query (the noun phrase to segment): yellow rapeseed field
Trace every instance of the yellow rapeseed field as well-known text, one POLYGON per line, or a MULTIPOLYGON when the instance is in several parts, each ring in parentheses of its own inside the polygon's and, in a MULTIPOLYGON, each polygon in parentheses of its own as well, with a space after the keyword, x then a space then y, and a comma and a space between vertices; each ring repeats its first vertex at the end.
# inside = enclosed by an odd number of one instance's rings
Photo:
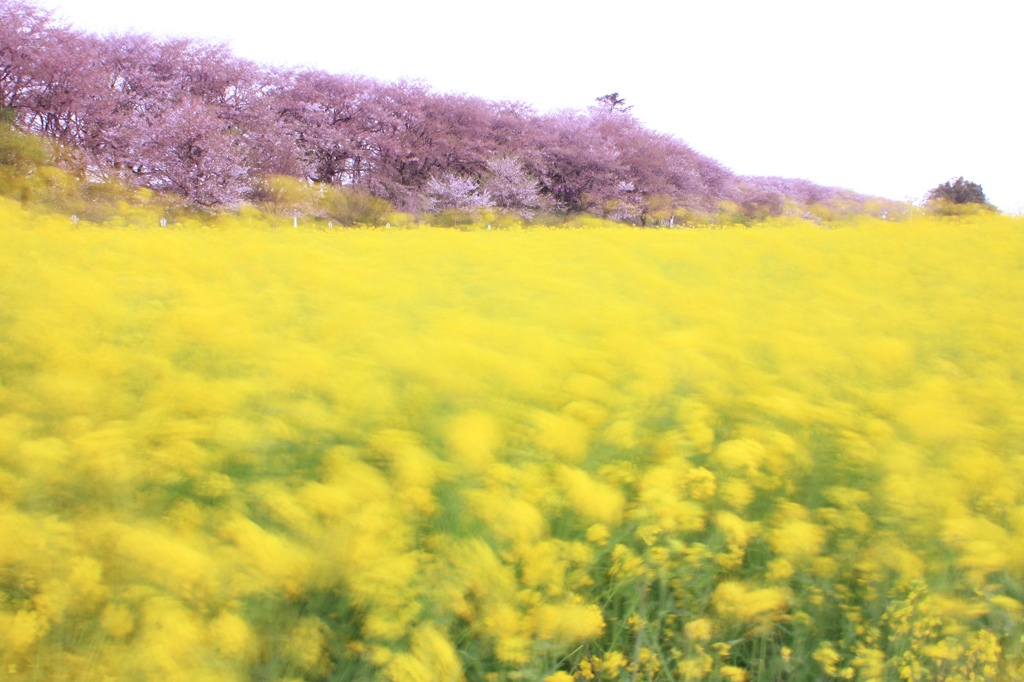
POLYGON ((867 219, 834 228, 785 219, 749 229, 320 230, 265 227, 250 218, 162 229, 92 225, 26 213, 6 201, 0 205, 0 679, 90 681, 387 680, 393 682, 632 680, 1010 680, 1024 678, 1024 221, 990 214, 889 224, 867 219))

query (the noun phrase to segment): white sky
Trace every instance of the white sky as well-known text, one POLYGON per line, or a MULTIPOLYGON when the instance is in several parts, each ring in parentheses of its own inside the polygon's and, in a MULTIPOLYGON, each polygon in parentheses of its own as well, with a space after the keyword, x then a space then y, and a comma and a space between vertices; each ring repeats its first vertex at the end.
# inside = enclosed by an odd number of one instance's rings
POLYGON ((186 35, 229 44, 237 55, 264 64, 311 67, 390 80, 418 77, 437 90, 528 102, 540 111, 561 108, 584 109, 597 97, 617 90, 634 108, 632 113, 651 128, 670 133, 740 174, 797 177, 895 199, 920 199, 929 189, 958 175, 982 185, 990 201, 1006 212, 1024 213, 1024 126, 1021 122, 1024 4, 1018 0, 863 0, 841 3, 824 0, 703 0, 696 2, 661 0, 518 0, 511 2, 468 0, 393 0, 389 2, 306 0, 257 5, 219 0, 37 0, 76 27, 100 33, 134 30, 155 35, 186 35))

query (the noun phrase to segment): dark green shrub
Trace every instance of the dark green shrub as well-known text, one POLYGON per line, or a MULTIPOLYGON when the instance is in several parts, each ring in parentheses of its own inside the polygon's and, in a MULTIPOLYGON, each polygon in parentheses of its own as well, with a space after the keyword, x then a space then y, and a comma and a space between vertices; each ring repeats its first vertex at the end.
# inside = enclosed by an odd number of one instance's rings
POLYGON ((951 204, 988 204, 981 185, 967 181, 961 176, 954 181, 950 181, 942 184, 928 192, 928 201, 934 203, 943 202, 951 204))

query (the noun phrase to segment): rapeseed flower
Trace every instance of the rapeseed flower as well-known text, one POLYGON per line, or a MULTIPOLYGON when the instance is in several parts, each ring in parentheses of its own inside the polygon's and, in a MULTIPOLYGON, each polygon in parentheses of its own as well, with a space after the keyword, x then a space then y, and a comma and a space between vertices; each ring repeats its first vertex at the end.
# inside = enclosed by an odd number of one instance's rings
POLYGON ((707 618, 701 618, 688 622, 684 627, 684 633, 688 639, 698 642, 706 642, 711 639, 713 632, 713 622, 707 618))
POLYGON ((452 419, 448 426, 447 435, 448 444, 459 465, 471 473, 482 473, 494 462, 495 452, 500 443, 500 433, 497 423, 490 415, 480 412, 469 412, 452 419))
POLYGON ((568 466, 560 466, 559 477, 565 489, 567 500, 574 510, 587 522, 598 522, 614 526, 620 521, 626 500, 620 490, 599 480, 595 480, 585 472, 568 466))
POLYGON ((790 602, 790 595, 784 590, 777 588, 752 588, 742 582, 734 581, 720 582, 712 596, 712 601, 718 613, 725 618, 734 618, 746 622, 777 617, 787 610, 790 602))
POLYGON ((454 679, 697 678, 989 679, 1021 676, 1019 585, 1024 564, 1023 460, 1015 446, 1024 432, 1017 405, 1024 400, 1020 221, 997 216, 948 222, 917 216, 913 224, 858 221, 830 231, 791 220, 749 230, 318 231, 241 228, 249 218, 225 219, 209 229, 71 228, 64 217, 34 216, 0 200, 0 494, 0 642, 8 677, 23 678, 247 679, 252 678, 454 679))
POLYGON ((768 534, 768 538, 774 552, 778 555, 793 559, 812 557, 820 552, 826 539, 825 531, 819 526, 808 520, 809 512, 799 505, 786 503, 780 511, 780 519, 777 524, 768 534))
POLYGON ((571 464, 577 464, 583 461, 586 456, 589 438, 589 430, 583 423, 571 417, 545 411, 536 411, 533 417, 536 430, 534 438, 538 446, 550 452, 559 460, 571 464))
POLYGON ((572 644, 599 636, 604 629, 605 621, 598 606, 570 602, 555 605, 551 604, 542 605, 536 612, 537 634, 540 639, 563 644, 572 644))
POLYGON ((549 675, 544 678, 544 682, 573 682, 574 678, 571 674, 564 671, 559 671, 551 675, 549 675))
POLYGON ((601 523, 597 523, 590 526, 587 530, 586 537, 588 541, 594 544, 604 546, 611 535, 606 525, 601 523))

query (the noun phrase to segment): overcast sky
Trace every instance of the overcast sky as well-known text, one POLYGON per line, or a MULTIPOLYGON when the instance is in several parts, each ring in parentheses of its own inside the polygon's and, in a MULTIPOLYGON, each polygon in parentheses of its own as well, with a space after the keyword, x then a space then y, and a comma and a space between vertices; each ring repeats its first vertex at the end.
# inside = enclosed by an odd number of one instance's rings
POLYGON ((336 73, 364 74, 384 80, 421 79, 437 90, 527 102, 540 111, 559 108, 584 109, 601 95, 617 91, 650 128, 670 133, 741 174, 797 177, 895 199, 919 199, 931 188, 956 176, 981 184, 990 200, 1004 211, 1024 212, 1024 134, 1021 123, 1024 5, 1020 0, 866 0, 839 3, 820 0, 746 0, 686 2, 643 0, 517 0, 513 3, 466 0, 393 0, 389 2, 305 0, 266 4, 195 0, 143 2, 136 0, 38 0, 70 24, 97 33, 136 31, 159 35, 186 35, 229 44, 237 55, 264 64, 313 67, 336 73))

